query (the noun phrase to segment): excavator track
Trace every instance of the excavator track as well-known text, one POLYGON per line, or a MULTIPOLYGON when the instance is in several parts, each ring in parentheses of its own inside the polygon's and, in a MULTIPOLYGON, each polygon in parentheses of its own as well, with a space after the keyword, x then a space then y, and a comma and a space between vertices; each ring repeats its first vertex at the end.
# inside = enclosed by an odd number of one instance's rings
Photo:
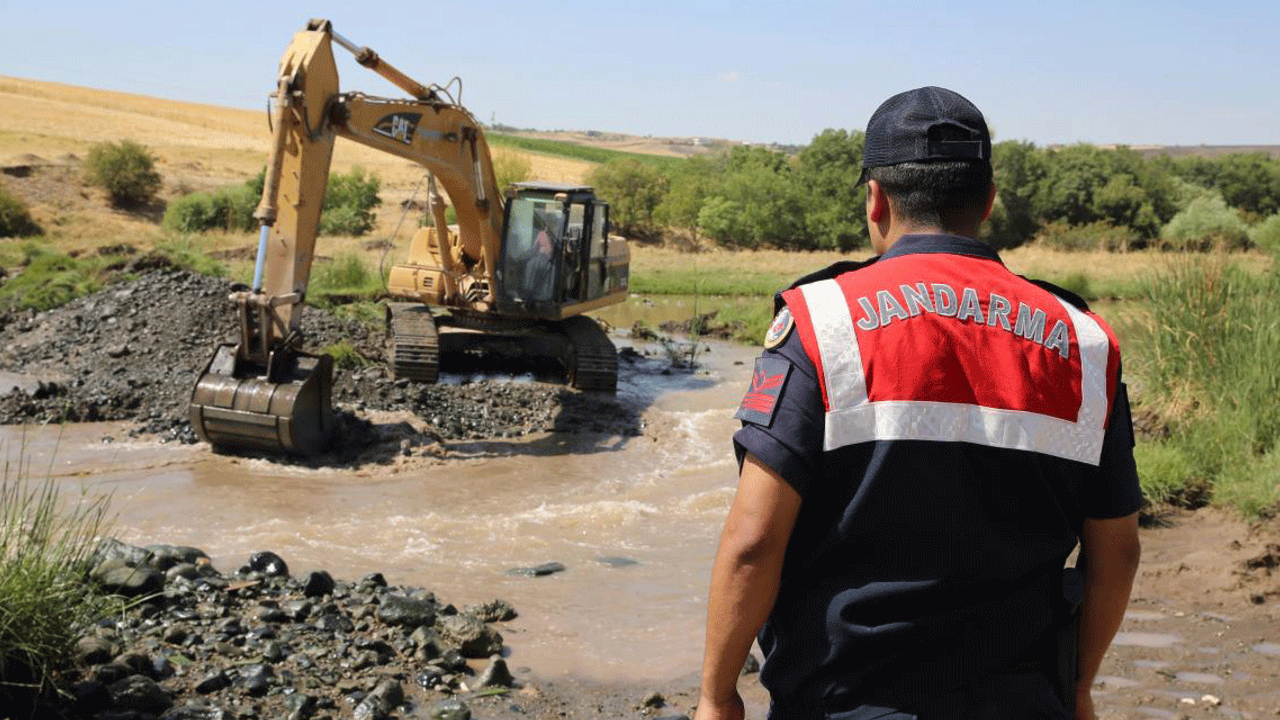
POLYGON ((434 383, 439 379, 439 339, 435 320, 426 306, 412 303, 390 303, 387 307, 387 326, 390 349, 390 365, 393 378, 406 378, 421 382, 434 383))
POLYGON ((563 329, 572 347, 567 369, 572 387, 585 391, 615 393, 617 385, 617 350, 602 327, 591 318, 584 316, 575 316, 563 321, 563 329))

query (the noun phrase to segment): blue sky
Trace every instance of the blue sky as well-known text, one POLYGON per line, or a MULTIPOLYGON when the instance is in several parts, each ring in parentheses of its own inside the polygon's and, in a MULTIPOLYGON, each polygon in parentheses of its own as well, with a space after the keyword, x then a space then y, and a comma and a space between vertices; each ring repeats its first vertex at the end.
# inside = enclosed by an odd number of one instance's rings
MULTIPOLYGON (((309 17, 329 17, 336 30, 422 82, 442 84, 457 74, 465 84, 461 102, 482 120, 541 129, 578 129, 803 144, 825 128, 860 129, 881 100, 904 89, 931 84, 955 88, 982 108, 998 139, 1025 139, 1041 145, 1076 142, 1144 144, 1280 144, 1280 60, 1275 57, 1280 6, 1275 0, 1220 0, 1216 2, 975 0, 965 3, 699 1, 562 3, 512 2, 245 2, 238 0, 134 2, 0 0, 0 74, 244 108, 264 108, 281 53, 309 17)), ((386 95, 403 95, 339 51, 343 89, 386 95)))

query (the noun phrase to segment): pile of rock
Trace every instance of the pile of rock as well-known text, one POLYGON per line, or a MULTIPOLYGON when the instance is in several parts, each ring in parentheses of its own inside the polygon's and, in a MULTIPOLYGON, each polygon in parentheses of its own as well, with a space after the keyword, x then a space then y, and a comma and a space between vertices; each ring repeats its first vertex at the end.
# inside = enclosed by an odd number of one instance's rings
MULTIPOLYGON (((135 420, 140 432, 189 443, 197 441, 187 414, 192 388, 220 342, 235 342, 239 324, 228 296, 233 286, 228 280, 200 275, 172 267, 155 267, 150 255, 138 258, 140 277, 46 312, 18 311, 0 312, 0 370, 40 381, 0 393, 0 424, 135 420)), ((579 393, 560 385, 538 382, 423 385, 390 378, 384 362, 385 342, 382 332, 308 305, 302 319, 308 349, 317 350, 344 342, 370 362, 363 368, 337 370, 333 396, 339 412, 335 454, 347 461, 371 445, 400 442, 403 433, 381 431, 362 419, 371 411, 405 411, 420 417, 425 427, 408 438, 414 447, 451 440, 516 437, 532 432, 599 432, 617 435, 639 435, 642 429, 639 409, 613 397, 579 393)), ((623 372, 640 371, 633 355, 625 355, 623 372)))
POLYGON ((219 573, 200 549, 167 545, 139 547, 109 540, 100 547, 90 578, 104 589, 128 598, 129 608, 120 615, 103 620, 79 640, 70 704, 61 710, 71 717, 98 720, 192 720, 353 717, 360 720, 406 716, 461 720, 471 717, 468 703, 502 695, 516 684, 502 657, 503 637, 492 624, 514 619, 516 610, 502 600, 457 609, 420 588, 390 587, 379 573, 354 582, 335 581, 325 570, 292 577, 284 560, 270 552, 257 553, 234 573, 219 573), (477 659, 486 661, 479 672, 470 662, 477 659))

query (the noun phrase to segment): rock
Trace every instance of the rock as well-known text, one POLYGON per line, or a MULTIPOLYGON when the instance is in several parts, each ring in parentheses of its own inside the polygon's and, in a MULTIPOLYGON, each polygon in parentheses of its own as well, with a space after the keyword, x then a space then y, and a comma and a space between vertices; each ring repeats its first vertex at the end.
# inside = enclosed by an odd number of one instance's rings
POLYGON ((536 566, 511 568, 507 572, 508 575, 533 577, 541 577, 564 571, 567 568, 562 563, 556 562, 548 562, 536 566))
POLYGON ((378 720, 388 717, 391 712, 405 702, 405 696, 400 683, 394 680, 388 679, 379 683, 372 692, 359 703, 355 709, 354 714, 355 720, 378 720))
POLYGON ((317 706, 317 702, 315 697, 311 695, 302 693, 298 693, 288 697, 285 702, 286 709, 288 713, 285 720, 305 720, 311 717, 317 706))
POLYGON ((266 694, 270 687, 270 682, 274 677, 274 672, 270 665, 255 664, 242 667, 240 671, 240 677, 237 684, 246 694, 255 697, 260 697, 266 694))
POLYGON ((320 571, 314 571, 309 573, 303 587, 303 594, 309 598, 320 597, 331 594, 334 590, 335 584, 333 579, 328 572, 322 570, 320 571))
POLYGON ((502 635, 475 616, 466 613, 443 618, 439 624, 441 636, 447 642, 458 647, 463 657, 474 658, 488 657, 501 652, 503 641, 502 635))
POLYGON ((150 658, 143 653, 135 651, 131 651, 122 654, 116 658, 113 662, 128 668, 131 675, 140 675, 151 676, 154 668, 150 658))
POLYGON ((497 687, 508 688, 513 687, 514 680, 504 659, 498 655, 489 657, 489 664, 482 672, 476 682, 476 687, 481 689, 497 687))
POLYGON ((430 625, 435 621, 436 613, 434 603, 398 595, 388 595, 383 597, 377 611, 378 620, 388 625, 414 627, 430 625))
POLYGON ((197 548, 186 546, 179 546, 167 544, 148 545, 144 548, 151 556, 147 562, 158 570, 165 571, 177 565, 185 564, 194 566, 202 562, 207 563, 211 560, 205 552, 197 548))
POLYGON ((141 713, 160 714, 167 710, 174 704, 168 693, 151 679, 135 675, 118 681, 110 686, 110 693, 114 707, 123 710, 133 710, 141 713))
POLYGON ((616 556, 603 556, 596 558, 598 562, 608 566, 618 568, 639 565, 638 561, 628 557, 616 556))
POLYGON ((249 559, 248 566, 252 571, 263 573, 266 577, 287 577, 289 573, 288 566, 282 558, 273 552, 265 551, 253 554, 249 559))
POLYGON ((95 578, 100 586, 105 592, 130 598, 144 597, 158 594, 163 591, 164 577, 159 571, 148 567, 131 567, 126 565, 109 567, 101 572, 95 570, 95 578))
POLYGON ((761 665, 753 653, 749 653, 744 663, 744 665, 740 674, 744 676, 750 674, 759 673, 761 665))
POLYGON ((470 709, 465 702, 458 698, 448 698, 434 705, 429 713, 432 720, 469 720, 472 718, 470 709))
POLYGON ((74 706, 78 713, 84 717, 91 717, 98 712, 107 709, 112 701, 111 695, 106 685, 100 682, 90 680, 75 683, 70 690, 74 706))
POLYGON ((232 683, 225 671, 219 670, 209 675, 195 685, 195 692, 202 694, 208 694, 217 692, 230 686, 232 683))
POLYGON ((518 614, 512 605, 503 599, 495 599, 481 605, 469 605, 464 607, 464 612, 475 615, 486 622, 493 622, 508 621, 516 618, 518 614))
POLYGON ((145 564, 151 559, 151 553, 147 549, 131 545, 112 538, 108 538, 100 541, 93 553, 95 561, 99 564, 112 560, 119 560, 126 564, 134 566, 145 564))
POLYGON ((76 644, 75 657, 77 662, 86 666, 98 665, 110 662, 115 653, 115 649, 112 643, 100 637, 88 636, 79 639, 76 644))
POLYGON ((179 563, 168 568, 165 572, 165 578, 166 582, 171 583, 179 578, 191 581, 195 581, 201 576, 198 566, 192 563, 179 563))
POLYGON ((164 642, 176 645, 181 645, 189 636, 188 631, 183 626, 174 625, 165 628, 162 638, 164 642))
POLYGON ((161 716, 160 720, 229 720, 233 717, 221 708, 211 706, 190 704, 188 705, 172 707, 161 716))

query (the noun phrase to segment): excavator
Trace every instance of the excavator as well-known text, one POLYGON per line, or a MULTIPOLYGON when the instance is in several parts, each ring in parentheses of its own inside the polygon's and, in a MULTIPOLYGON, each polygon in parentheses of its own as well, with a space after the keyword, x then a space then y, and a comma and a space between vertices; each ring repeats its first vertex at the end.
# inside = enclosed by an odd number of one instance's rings
POLYGON ((437 381, 441 355, 486 353, 559 361, 570 384, 580 390, 614 392, 617 384, 617 351, 600 325, 584 313, 626 300, 628 292, 629 249, 625 240, 609 234, 609 206, 584 185, 522 182, 500 191, 481 124, 440 85, 425 86, 404 75, 367 47, 358 47, 335 31, 328 20, 313 20, 294 37, 282 59, 269 117, 273 134, 261 201, 254 214, 261 227, 252 286, 230 294, 239 318, 239 341, 219 346, 193 389, 189 406, 191 422, 199 437, 216 448, 316 455, 329 448, 334 426, 332 406, 333 361, 330 356, 305 351, 301 323, 335 139, 339 136, 420 164, 427 172, 429 222, 411 237, 407 260, 389 270, 386 317, 391 376, 429 383, 437 381), (359 64, 374 71, 413 97, 390 99, 339 90, 334 43, 352 53, 359 64), (457 222, 450 226, 440 188, 447 194, 457 222))

